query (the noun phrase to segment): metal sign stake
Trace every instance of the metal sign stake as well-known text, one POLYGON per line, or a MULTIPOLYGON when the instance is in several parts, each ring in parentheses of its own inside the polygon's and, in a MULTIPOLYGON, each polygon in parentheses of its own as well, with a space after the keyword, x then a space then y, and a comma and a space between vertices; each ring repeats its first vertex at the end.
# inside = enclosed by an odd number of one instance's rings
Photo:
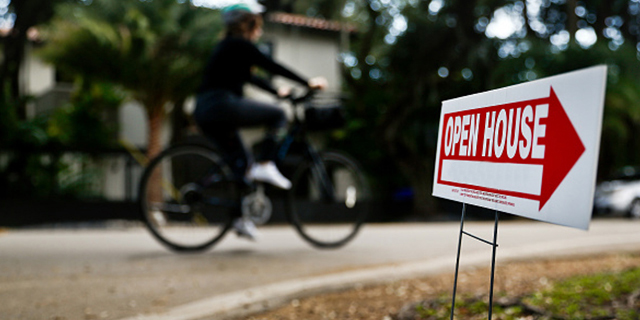
POLYGON ((463 203, 459 237, 457 254, 455 272, 453 293, 450 319, 454 320, 455 307, 459 270, 460 259, 463 235, 467 235, 476 240, 492 246, 492 258, 491 267, 490 284, 489 301, 488 320, 492 320, 493 299, 495 276, 495 271, 496 253, 498 245, 497 242, 497 237, 499 217, 499 212, 495 210, 495 223, 494 228, 493 241, 491 242, 464 231, 464 224, 466 212, 466 203, 463 203))

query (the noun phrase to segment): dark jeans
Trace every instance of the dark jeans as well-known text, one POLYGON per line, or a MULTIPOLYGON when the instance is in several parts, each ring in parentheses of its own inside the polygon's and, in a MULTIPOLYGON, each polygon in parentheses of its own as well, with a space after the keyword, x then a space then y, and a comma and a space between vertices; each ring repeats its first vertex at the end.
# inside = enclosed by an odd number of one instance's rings
POLYGON ((237 177, 243 178, 251 159, 250 154, 244 145, 239 134, 239 128, 265 126, 267 130, 260 152, 256 156, 256 161, 267 161, 276 159, 277 149, 277 133, 287 126, 287 120, 284 112, 279 106, 243 98, 225 90, 217 90, 198 94, 194 119, 206 137, 210 139, 221 150, 237 177))

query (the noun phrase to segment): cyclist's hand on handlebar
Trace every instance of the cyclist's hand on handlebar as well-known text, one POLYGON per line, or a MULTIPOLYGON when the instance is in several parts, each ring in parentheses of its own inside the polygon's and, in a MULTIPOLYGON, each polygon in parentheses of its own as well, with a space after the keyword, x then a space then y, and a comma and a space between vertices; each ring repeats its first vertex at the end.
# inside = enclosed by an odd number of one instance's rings
POLYGON ((309 80, 308 83, 309 88, 315 90, 323 90, 327 88, 328 86, 328 82, 326 78, 322 77, 314 77, 309 80))
POLYGON ((278 88, 277 92, 277 96, 282 99, 289 97, 292 93, 292 89, 289 87, 285 87, 287 86, 278 88))

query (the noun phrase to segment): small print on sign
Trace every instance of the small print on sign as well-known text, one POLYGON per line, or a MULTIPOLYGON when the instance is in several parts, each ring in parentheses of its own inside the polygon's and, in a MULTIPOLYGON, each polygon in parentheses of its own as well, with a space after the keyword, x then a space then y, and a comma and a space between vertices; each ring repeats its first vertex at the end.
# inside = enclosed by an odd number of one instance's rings
POLYGON ((590 221, 600 136, 606 79, 606 66, 600 66, 523 84, 443 102, 440 124, 433 195, 553 223, 586 229, 590 221))

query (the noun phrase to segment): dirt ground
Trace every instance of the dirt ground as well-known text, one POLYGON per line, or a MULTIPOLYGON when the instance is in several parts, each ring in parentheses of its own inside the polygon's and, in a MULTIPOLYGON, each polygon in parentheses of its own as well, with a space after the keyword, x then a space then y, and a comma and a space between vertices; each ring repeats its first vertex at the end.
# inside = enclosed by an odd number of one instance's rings
MULTIPOLYGON (((349 290, 319 295, 302 299, 295 299, 277 309, 244 318, 254 320, 302 319, 306 320, 335 319, 361 319, 390 320, 395 319, 400 309, 414 302, 448 295, 450 298, 453 287, 453 273, 433 277, 400 281, 374 286, 358 286, 349 290)), ((496 297, 503 295, 517 296, 545 288, 555 281, 576 275, 584 275, 607 271, 614 272, 640 266, 640 251, 634 254, 615 254, 604 256, 574 257, 556 260, 517 261, 496 265, 495 286, 496 297)), ((460 273, 458 288, 458 295, 485 295, 489 293, 490 268, 483 269, 469 270, 460 273)))

